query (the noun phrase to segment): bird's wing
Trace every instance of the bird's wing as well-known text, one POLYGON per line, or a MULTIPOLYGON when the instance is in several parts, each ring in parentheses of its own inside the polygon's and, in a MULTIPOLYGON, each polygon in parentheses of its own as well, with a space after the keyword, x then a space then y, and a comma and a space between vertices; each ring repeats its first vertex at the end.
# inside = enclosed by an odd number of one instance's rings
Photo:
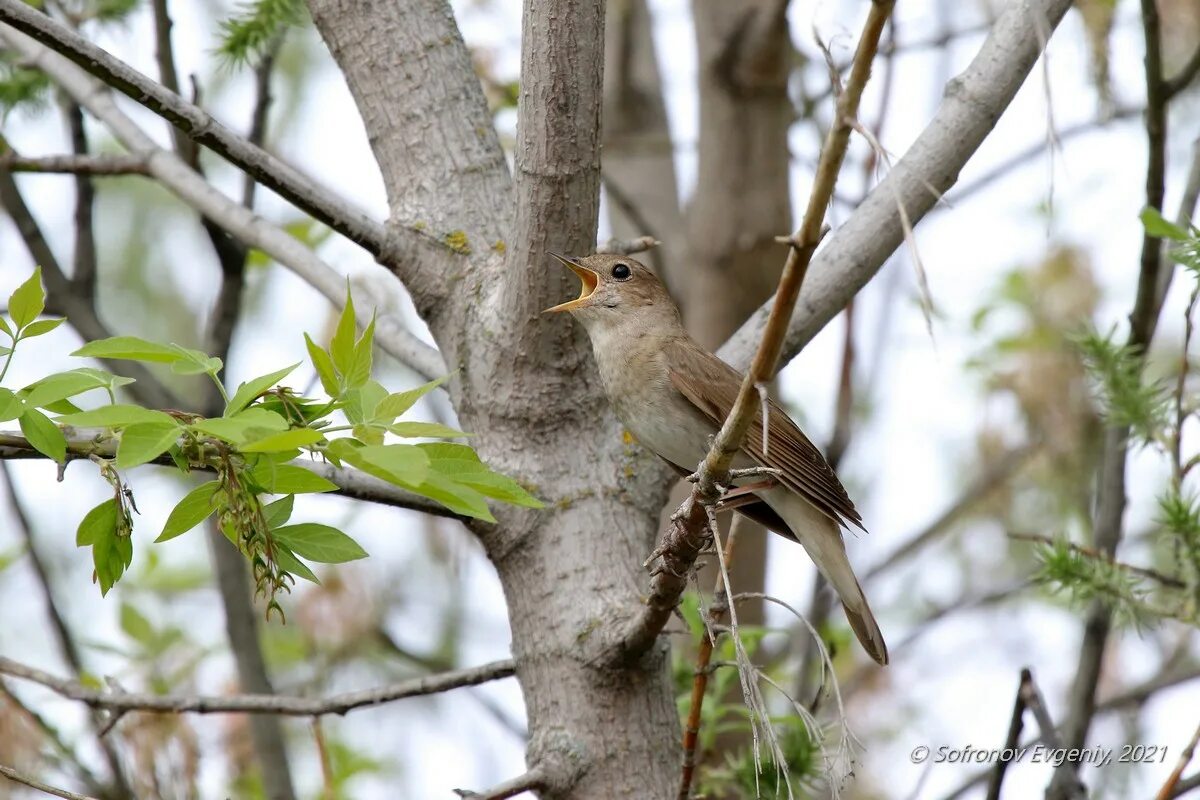
MULTIPOLYGON (((769 400, 769 446, 765 455, 762 447, 763 429, 761 406, 757 411, 741 450, 757 464, 781 470, 781 483, 802 496, 828 517, 844 524, 849 523, 865 530, 861 517, 835 473, 816 446, 809 440, 778 404, 769 400)), ((669 344, 665 354, 672 385, 718 427, 725 421, 736 399, 743 377, 730 366, 705 350, 680 341, 669 344)))

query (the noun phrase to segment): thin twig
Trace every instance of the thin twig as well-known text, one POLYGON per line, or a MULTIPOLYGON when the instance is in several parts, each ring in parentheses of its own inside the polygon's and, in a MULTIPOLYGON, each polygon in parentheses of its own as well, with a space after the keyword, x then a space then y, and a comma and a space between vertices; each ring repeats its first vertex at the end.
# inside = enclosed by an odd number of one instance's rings
POLYGON ((343 693, 324 698, 315 698, 246 694, 224 696, 170 695, 127 693, 109 693, 91 688, 75 681, 65 680, 4 657, 0 657, 0 673, 40 684, 65 697, 82 702, 91 707, 115 711, 140 711, 164 713, 255 713, 300 716, 344 715, 352 711, 411 697, 429 695, 509 677, 516 673, 512 659, 496 661, 475 667, 415 678, 376 688, 343 693))
POLYGON ((10 151, 0 155, 0 169, 19 173, 66 174, 89 175, 94 177, 136 175, 148 175, 148 170, 144 159, 124 154, 110 154, 81 156, 69 154, 35 157, 24 157, 10 151))
POLYGON ((535 767, 525 773, 482 792, 477 792, 460 789, 454 790, 457 795, 464 800, 505 800, 526 791, 530 791, 542 788, 546 782, 545 770, 535 767))
MULTIPOLYGON (((711 632, 712 627, 720 624, 729 609, 729 597, 719 576, 713 591, 714 597, 706 616, 706 627, 710 632, 702 636, 698 644, 688 716, 685 722, 683 737, 683 762, 677 800, 687 800, 690 796, 696 764, 696 755, 703 707, 710 671, 710 664, 716 638, 711 632)), ((731 525, 725 544, 724 561, 728 564, 733 560, 740 516, 731 525)))
POLYGON ((1184 771, 1194 756, 1197 747, 1200 742, 1200 726, 1198 726, 1180 755, 1176 765, 1164 783, 1156 797, 1156 800, 1167 800, 1179 796, 1179 785, 1184 771))
POLYGON ((95 798, 45 784, 4 765, 0 765, 0 774, 10 780, 24 785, 47 794, 67 800, 98 800, 95 798))
MULTIPOLYGON (((1023 719, 1026 706, 1026 695, 1025 688, 1026 682, 1032 680, 1030 671, 1027 667, 1021 671, 1020 679, 1008 730, 1003 748, 1001 752, 1006 755, 1014 753, 1020 741, 1020 737, 1023 726, 1023 719)), ((990 779, 985 800, 1000 800, 1003 781, 1009 764, 1013 758, 1002 756, 997 762, 993 773, 990 779)))
POLYGON ((662 244, 652 236, 642 236, 631 240, 623 240, 612 238, 603 244, 597 247, 596 252, 601 253, 621 255, 631 255, 651 250, 662 244))
POLYGON ((198 107, 185 101, 175 92, 154 81, 67 28, 19 0, 0 0, 0 20, 65 56, 90 73, 173 124, 197 142, 210 148, 284 198, 379 258, 388 251, 385 227, 347 201, 320 187, 294 168, 237 135, 198 107))

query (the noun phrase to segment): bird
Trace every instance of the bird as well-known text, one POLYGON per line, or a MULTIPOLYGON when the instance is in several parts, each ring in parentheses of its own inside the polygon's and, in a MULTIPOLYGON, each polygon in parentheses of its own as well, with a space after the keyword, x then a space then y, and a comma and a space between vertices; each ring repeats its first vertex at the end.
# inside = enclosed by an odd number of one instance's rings
MULTIPOLYGON (((588 333, 603 388, 618 418, 635 439, 685 476, 694 472, 733 406, 744 376, 700 345, 684 329, 678 307, 655 272, 627 255, 599 254, 573 258, 550 251, 549 255, 576 274, 582 283, 579 297, 546 309, 546 313, 568 312, 588 333)), ((866 652, 882 666, 889 662, 885 640, 848 558, 842 532, 852 525, 866 532, 862 518, 835 473, 821 453, 779 405, 768 400, 767 447, 763 448, 763 411, 759 409, 733 465, 737 469, 756 467, 777 470, 774 480, 738 486, 726 496, 741 492, 736 510, 786 538, 799 542, 838 595, 850 626, 866 652)))

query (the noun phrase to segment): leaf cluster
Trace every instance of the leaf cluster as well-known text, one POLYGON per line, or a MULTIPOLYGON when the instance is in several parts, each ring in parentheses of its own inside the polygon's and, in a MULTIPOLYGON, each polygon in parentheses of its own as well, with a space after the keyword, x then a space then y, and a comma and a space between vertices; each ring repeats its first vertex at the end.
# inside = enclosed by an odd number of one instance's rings
POLYGON ((305 5, 299 0, 254 0, 239 6, 235 15, 220 22, 221 40, 216 52, 233 65, 242 65, 261 59, 281 37, 288 28, 301 24, 305 19, 305 5))
MULTIPOLYGON (((132 563, 133 494, 120 473, 150 462, 173 466, 186 475, 199 468, 216 475, 189 491, 171 511, 156 542, 170 541, 213 516, 220 530, 246 555, 269 612, 284 613, 276 597, 290 589, 297 577, 317 582, 310 563, 342 563, 368 555, 350 536, 331 526, 310 522, 290 522, 296 494, 336 491, 337 486, 297 463, 302 456, 357 469, 439 503, 463 516, 492 521, 488 498, 537 509, 542 504, 515 481, 490 469, 468 445, 446 441, 408 443, 396 439, 454 439, 469 435, 443 425, 399 419, 446 378, 394 394, 372 379, 374 321, 359 335, 350 294, 327 348, 305 336, 309 356, 327 398, 303 397, 282 383, 299 363, 246 381, 230 394, 221 378, 222 360, 195 349, 126 336, 89 342, 72 354, 81 357, 139 361, 168 367, 177 374, 207 376, 227 401, 222 416, 210 418, 182 411, 149 409, 117 401, 115 391, 133 381, 90 366, 49 375, 15 392, 0 386, 0 422, 16 419, 31 446, 62 465, 69 458, 90 458, 113 489, 113 496, 91 510, 78 527, 77 544, 92 550, 96 581, 105 595, 132 563), (98 388, 106 393, 107 404, 84 410, 73 401, 98 388), (86 443, 68 443, 67 432, 83 429, 94 433, 86 443)), ((18 343, 53 330, 62 319, 40 319, 45 299, 38 270, 9 297, 9 319, 0 318, 0 332, 8 338, 0 381, 4 379, 18 343)))

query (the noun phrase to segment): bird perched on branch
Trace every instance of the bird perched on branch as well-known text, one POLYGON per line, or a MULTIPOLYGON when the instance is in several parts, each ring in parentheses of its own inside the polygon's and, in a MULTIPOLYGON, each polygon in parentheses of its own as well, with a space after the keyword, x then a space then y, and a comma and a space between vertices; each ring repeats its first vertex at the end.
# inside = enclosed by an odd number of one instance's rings
MULTIPOLYGON (((744 377, 693 340, 683 328, 678 308, 655 273, 629 256, 600 254, 579 258, 550 254, 581 278, 581 296, 546 311, 571 313, 588 332, 606 393, 620 419, 637 440, 686 476, 695 470, 735 402, 744 377)), ((864 530, 861 518, 836 475, 817 448, 777 404, 770 402, 767 417, 767 442, 764 448, 762 409, 751 426, 733 467, 740 469, 762 466, 777 471, 773 479, 740 485, 727 493, 728 505, 787 538, 800 542, 823 575, 837 591, 852 629, 868 654, 881 665, 888 662, 887 646, 847 557, 841 529, 850 524, 864 530)))

